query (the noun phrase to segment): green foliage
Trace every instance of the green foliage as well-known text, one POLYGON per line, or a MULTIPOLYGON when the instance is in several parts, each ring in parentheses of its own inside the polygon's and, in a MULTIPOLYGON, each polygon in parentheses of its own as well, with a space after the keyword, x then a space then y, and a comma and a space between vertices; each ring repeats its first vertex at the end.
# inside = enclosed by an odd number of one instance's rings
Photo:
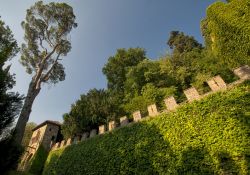
POLYGON ((15 56, 19 49, 11 31, 8 26, 6 26, 4 22, 0 19, 0 136, 5 137, 2 135, 4 130, 12 124, 15 118, 19 112, 22 102, 21 103, 22 98, 18 93, 10 92, 9 92, 13 87, 15 85, 14 76, 10 74, 9 73, 10 66, 7 66, 7 68, 4 68, 4 66, 5 62, 10 60, 11 58, 15 56))
POLYGON ((224 65, 233 68, 243 64, 250 64, 250 45, 249 41, 250 37, 250 30, 249 26, 250 20, 250 4, 249 0, 233 0, 228 3, 218 2, 211 5, 207 10, 207 15, 205 19, 201 23, 202 32, 205 38, 207 48, 212 50, 215 55, 224 62, 224 65))
POLYGON ((32 75, 32 78, 30 82, 24 104, 18 119, 15 130, 16 130, 15 138, 17 142, 21 144, 25 129, 26 124, 32 110, 32 106, 35 99, 41 91, 42 84, 47 83, 55 84, 65 79, 65 73, 63 64, 60 62, 64 56, 67 56, 71 49, 71 44, 69 34, 73 28, 77 28, 77 23, 75 23, 75 16, 72 7, 65 3, 56 3, 52 2, 45 4, 41 1, 37 1, 34 5, 27 9, 26 18, 21 24, 24 30, 24 42, 21 47, 21 54, 20 63, 26 68, 26 72, 32 75))
POLYGON ((109 121, 120 117, 124 115, 130 116, 135 111, 140 110, 143 115, 147 115, 147 106, 156 102, 160 110, 164 107, 163 98, 174 95, 179 103, 186 99, 182 91, 192 86, 196 87, 201 94, 211 89, 204 83, 214 76, 219 74, 227 83, 232 82, 235 78, 229 66, 224 66, 224 62, 219 59, 212 53, 208 50, 204 49, 192 36, 188 36, 181 32, 172 32, 169 41, 171 48, 173 48, 173 54, 165 56, 157 60, 146 59, 145 51, 139 48, 119 49, 114 57, 110 57, 103 69, 104 74, 108 77, 108 89, 101 93, 102 90, 90 90, 87 95, 82 95, 80 99, 73 105, 70 112, 64 116, 63 135, 67 137, 76 135, 92 128, 96 128, 100 125, 105 124, 109 121))
POLYGON ((19 159, 21 156, 24 150, 23 151, 23 147, 17 144, 16 143, 13 138, 13 132, 11 131, 8 135, 3 138, 1 138, 0 143, 0 172, 3 174, 11 170, 15 170, 17 167, 19 159))
POLYGON ((42 1, 38 1, 31 8, 27 10, 25 21, 22 22, 22 26, 25 31, 25 35, 24 38, 26 42, 22 44, 22 53, 20 61, 22 65, 26 68, 27 73, 31 74, 35 74, 40 78, 42 72, 41 82, 49 82, 56 83, 65 79, 64 67, 59 61, 61 56, 66 56, 71 49, 71 45, 70 41, 67 37, 71 30, 77 26, 75 22, 75 16, 72 7, 65 3, 56 3, 52 2, 44 5, 42 1))
POLYGON ((149 83, 142 87, 141 94, 143 95, 139 96, 136 96, 129 101, 129 102, 124 105, 124 109, 131 114, 136 111, 139 110, 144 115, 148 114, 147 113, 147 109, 148 105, 150 105, 156 103, 158 107, 160 107, 161 110, 163 106, 166 106, 163 103, 164 98, 171 96, 176 94, 176 89, 175 87, 159 88, 155 87, 152 83, 149 83))
POLYGON ((37 175, 42 174, 43 169, 45 161, 46 161, 48 154, 48 152, 42 147, 44 146, 40 146, 33 157, 30 162, 30 166, 29 171, 30 173, 35 174, 37 175))
POLYGON ((31 174, 27 172, 14 171, 10 171, 5 175, 33 175, 35 174, 31 174))
POLYGON ((9 73, 10 66, 7 66, 7 68, 4 68, 5 63, 15 56, 19 50, 16 40, 14 39, 11 31, 8 26, 6 26, 4 22, 0 19, 0 156, 0 173, 4 173, 11 169, 15 169, 17 165, 19 158, 23 151, 21 146, 15 143, 12 137, 12 131, 10 131, 10 128, 13 123, 15 118, 18 114, 22 105, 22 101, 23 97, 18 94, 19 93, 11 92, 10 91, 15 84, 14 76, 9 73))
POLYGON ((121 115, 125 114, 124 113, 123 109, 121 107, 124 101, 124 98, 126 94, 125 90, 125 86, 126 76, 130 68, 137 65, 137 64, 146 59, 146 53, 144 49, 140 48, 131 48, 127 49, 118 49, 115 55, 110 57, 109 56, 108 62, 104 65, 103 70, 104 75, 106 75, 107 79, 108 90, 112 96, 114 100, 114 104, 116 104, 116 109, 119 113, 121 115))
POLYGON ((249 136, 250 130, 250 120, 249 116, 250 106, 250 81, 244 84, 231 90, 214 94, 207 97, 199 101, 180 107, 177 112, 166 114, 124 127, 114 130, 107 134, 101 135, 75 145, 70 146, 65 148, 50 152, 44 168, 43 175, 64 174, 145 174, 236 174, 248 175, 250 171, 250 146, 249 148, 250 140, 249 136))
POLYGON ((176 31, 172 31, 171 33, 170 31, 170 36, 168 41, 167 43, 171 49, 173 49, 174 54, 176 53, 180 54, 181 53, 188 52, 194 49, 195 48, 202 49, 202 45, 195 40, 194 37, 185 35, 184 34, 183 32, 176 31))
POLYGON ((103 68, 103 73, 107 76, 108 84, 108 88, 109 88, 115 91, 123 91, 124 83, 124 82, 126 78, 127 69, 132 66, 136 65, 143 60, 146 59, 145 52, 145 50, 141 48, 129 48, 128 50, 124 49, 118 49, 116 54, 108 59, 108 61, 103 68))
POLYGON ((102 90, 92 89, 85 95, 85 94, 81 95, 80 99, 75 102, 76 103, 71 106, 71 110, 68 114, 64 114, 63 119, 64 117, 64 122, 62 126, 62 132, 65 138, 67 138, 71 136, 76 134, 80 134, 85 131, 89 131, 94 128, 98 128, 99 125, 107 123, 108 121, 116 119, 117 114, 114 100, 107 90, 100 89, 102 90))

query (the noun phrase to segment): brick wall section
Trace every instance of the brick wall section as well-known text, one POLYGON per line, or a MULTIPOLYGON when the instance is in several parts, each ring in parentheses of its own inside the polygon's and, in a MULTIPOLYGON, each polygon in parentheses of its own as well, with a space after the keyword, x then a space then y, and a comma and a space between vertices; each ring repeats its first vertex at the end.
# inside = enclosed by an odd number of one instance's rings
POLYGON ((148 109, 149 116, 157 116, 159 114, 157 109, 156 104, 151 104, 153 105, 148 106, 147 110, 148 109))
POLYGON ((60 148, 64 147, 66 142, 65 140, 62 140, 60 146, 60 148))
POLYGON ((96 129, 92 129, 90 132, 90 138, 96 136, 97 132, 97 130, 96 129))
POLYGON ((89 133, 88 132, 84 132, 82 135, 81 141, 82 141, 86 140, 89 135, 89 133))
MULTIPOLYGON (((250 70, 249 66, 244 66, 234 70, 235 74, 240 77, 240 80, 238 80, 234 82, 227 85, 224 81, 220 76, 216 76, 211 79, 207 82, 210 87, 213 91, 217 91, 223 89, 230 88, 237 84, 243 83, 245 79, 250 79, 250 70)), ((184 95, 185 94, 189 102, 194 101, 192 100, 197 100, 210 94, 214 92, 209 92, 200 96, 197 90, 193 87, 190 88, 185 90, 184 91, 184 95)), ((43 139, 41 140, 47 140, 44 138, 51 138, 49 137, 53 132, 46 134, 47 130, 48 127, 49 129, 49 124, 48 126, 40 127, 39 130, 40 134, 44 133, 43 138, 38 136, 38 130, 34 131, 30 144, 32 144, 35 146, 36 142, 35 141, 40 139, 41 138, 43 139)), ((171 111, 175 109, 180 105, 182 105, 182 103, 178 104, 173 96, 170 97, 165 99, 164 101, 166 105, 168 111, 171 111)), ((148 106, 148 110, 149 116, 155 116, 159 114, 158 110, 157 112, 157 107, 155 104, 148 106)), ((93 137, 97 135, 97 131, 98 130, 94 129, 90 131, 90 135, 88 132, 83 133, 82 136, 81 141, 85 140, 89 137, 89 138, 93 137)), ((133 117, 135 123, 141 120, 142 118, 140 111, 138 110, 133 113, 133 117)), ((120 126, 124 126, 128 124, 129 124, 129 119, 125 116, 120 118, 120 126)), ((111 121, 108 125, 109 131, 110 131, 116 127, 116 125, 115 121, 111 121)), ((105 132, 105 125, 103 125, 99 127, 99 134, 101 134, 105 132)), ((55 145, 55 147, 59 147, 57 146, 63 147, 65 141, 62 141, 60 146, 60 142, 55 145)), ((71 139, 68 139, 66 145, 70 145, 71 143, 71 139)), ((77 138, 78 140, 81 138, 77 138)))
POLYGON ((135 122, 139 122, 137 121, 141 120, 142 117, 140 111, 135 111, 133 114, 133 118, 135 122))
POLYGON ((247 65, 240 67, 234 70, 234 74, 238 76, 239 78, 244 79, 250 79, 250 67, 247 65))
POLYGON ((127 125, 129 122, 128 118, 125 116, 123 117, 121 117, 120 120, 120 125, 123 126, 127 125))
POLYGON ((49 150, 50 148, 51 142, 56 141, 59 129, 60 129, 59 126, 48 123, 46 126, 47 126, 44 134, 42 144, 46 150, 49 150))
POLYGON ((174 97, 172 96, 168 98, 167 98, 164 100, 167 110, 171 111, 176 109, 178 106, 178 105, 174 97))
POLYGON ((190 102, 196 100, 197 100, 201 97, 200 96, 197 90, 193 87, 190 88, 185 90, 184 89, 184 93, 187 98, 188 101, 190 102))
POLYGON ((101 125, 100 127, 99 125, 99 134, 101 134, 105 133, 105 125, 101 125))
POLYGON ((73 139, 69 138, 66 143, 66 146, 68 146, 72 144, 72 140, 73 139))
POLYGON ((109 132, 110 131, 114 129, 115 127, 116 129, 116 125, 115 121, 110 121, 108 127, 109 132))

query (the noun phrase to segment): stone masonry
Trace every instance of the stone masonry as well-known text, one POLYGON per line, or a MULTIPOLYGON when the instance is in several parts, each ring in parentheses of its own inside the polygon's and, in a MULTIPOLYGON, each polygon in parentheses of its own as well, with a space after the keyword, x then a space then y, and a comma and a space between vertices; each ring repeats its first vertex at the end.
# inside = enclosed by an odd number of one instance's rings
POLYGON ((121 117, 120 120, 120 125, 123 126, 127 125, 129 122, 128 118, 125 116, 123 117, 121 117))
POLYGON ((211 79, 207 81, 207 83, 211 89, 213 91, 217 91, 222 89, 226 89, 227 87, 227 86, 223 79, 218 75, 219 76, 216 76, 211 79))
MULTIPOLYGON (((72 140, 80 141, 79 136, 75 138, 70 138, 66 141, 64 140, 55 144, 54 143, 58 140, 57 137, 60 129, 60 125, 58 122, 50 121, 46 121, 33 129, 33 133, 28 147, 24 156, 23 157, 22 162, 23 169, 21 168, 20 170, 24 170, 27 163, 33 156, 40 145, 43 145, 45 149, 50 150, 53 144, 54 145, 52 150, 66 146, 72 145, 72 140)), ((231 88, 235 85, 243 82, 247 79, 250 79, 250 67, 246 65, 241 67, 234 70, 235 75, 236 75, 241 79, 229 84, 228 86, 220 76, 216 76, 209 80, 207 82, 210 87, 212 91, 217 91, 221 89, 231 88)), ((189 102, 205 97, 206 95, 211 93, 204 94, 200 96, 197 90, 193 87, 190 88, 183 91, 189 102)), ((168 111, 171 111, 182 105, 186 103, 177 104, 176 99, 172 96, 164 100, 168 111)), ((93 129, 89 132, 91 133, 85 132, 81 135, 81 141, 88 139, 86 138, 91 138, 97 135, 97 129, 93 129)), ((155 116, 159 114, 157 107, 154 103, 153 105, 148 106, 148 110, 149 116, 155 116)), ((138 122, 143 118, 139 110, 133 113, 134 122, 138 122)), ((120 126, 124 126, 129 124, 129 119, 125 116, 120 118, 120 126)), ((116 127, 115 120, 108 123, 109 132, 116 127)), ((101 125, 103 126, 99 126, 99 134, 103 134, 105 131, 105 125, 101 125)))
POLYGON ((236 75, 242 79, 250 79, 250 67, 247 65, 240 67, 234 70, 234 74, 236 75))
POLYGON ((164 101, 167 108, 167 110, 171 111, 176 109, 178 106, 178 105, 174 97, 172 96, 170 97, 165 99, 164 101))
POLYGON ((104 134, 105 132, 105 125, 101 125, 100 127, 99 125, 99 134, 104 134))
POLYGON ((155 116, 159 114, 157 109, 156 104, 151 104, 153 105, 148 106, 147 110, 148 109, 149 116, 155 116))
POLYGON ((141 120, 142 117, 140 111, 135 111, 133 114, 133 118, 135 122, 139 122, 137 121, 141 120))
MULTIPOLYGON (((23 157, 22 158, 22 162, 20 167, 19 168, 20 170, 24 170, 26 169, 29 162, 40 146, 43 146, 44 149, 48 151, 51 149, 52 145, 56 142, 57 138, 60 128, 61 123, 54 121, 50 121, 48 120, 44 122, 35 127, 32 131, 33 131, 32 136, 30 140, 29 144, 23 157)), ((60 147, 59 142, 58 144, 54 146, 60 147)))
POLYGON ((115 121, 110 121, 108 127, 109 131, 113 130, 116 126, 116 125, 115 121))
POLYGON ((200 98, 200 96, 197 90, 193 87, 190 88, 185 90, 184 89, 184 93, 187 98, 189 102, 196 100, 200 98))

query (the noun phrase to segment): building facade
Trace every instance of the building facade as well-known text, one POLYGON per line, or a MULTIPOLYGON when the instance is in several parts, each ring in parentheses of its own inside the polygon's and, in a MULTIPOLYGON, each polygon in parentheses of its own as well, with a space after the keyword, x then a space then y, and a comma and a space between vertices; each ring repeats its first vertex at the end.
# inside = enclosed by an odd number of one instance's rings
POLYGON ((33 131, 32 136, 29 143, 28 147, 26 149, 24 154, 22 158, 21 164, 19 168, 21 170, 25 170, 28 168, 31 158, 33 157, 40 146, 44 146, 42 147, 47 151, 49 151, 53 145, 58 139, 60 131, 61 124, 59 122, 55 121, 50 121, 48 120, 44 122, 35 127, 32 131, 33 131))

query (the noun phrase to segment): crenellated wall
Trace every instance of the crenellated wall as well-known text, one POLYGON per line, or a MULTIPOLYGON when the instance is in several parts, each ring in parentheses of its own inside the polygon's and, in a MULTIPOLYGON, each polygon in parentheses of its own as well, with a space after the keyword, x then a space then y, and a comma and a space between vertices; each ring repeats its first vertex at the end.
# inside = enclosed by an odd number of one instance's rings
MULTIPOLYGON (((245 81, 250 79, 250 66, 246 65, 236 69, 233 71, 235 75, 239 77, 239 80, 236 81, 230 84, 226 84, 222 78, 218 75, 208 80, 207 83, 211 90, 212 91, 205 93, 207 94, 199 94, 195 87, 191 87, 183 91, 187 99, 187 102, 192 102, 196 100, 199 100, 208 95, 216 92, 225 90, 232 87, 237 84, 239 84, 245 81)), ((125 116, 124 116, 120 118, 120 123, 116 123, 115 121, 110 121, 108 124, 108 128, 104 125, 99 126, 99 130, 97 135, 97 130, 91 130, 90 133, 86 132, 82 134, 81 138, 78 137, 74 138, 70 138, 66 141, 64 140, 59 143, 56 143, 52 148, 52 150, 56 150, 56 149, 71 145, 73 143, 78 143, 79 141, 83 141, 94 136, 107 133, 113 130, 118 127, 123 127, 129 124, 129 119, 125 116)), ((158 111, 156 104, 152 104, 148 106, 148 115, 147 117, 143 117, 140 111, 135 111, 132 115, 134 120, 130 123, 137 122, 138 122, 149 117, 155 117, 160 114, 164 112, 172 112, 176 110, 176 108, 186 103, 177 103, 174 97, 170 96, 164 100, 166 106, 166 110, 162 111, 158 111)))

